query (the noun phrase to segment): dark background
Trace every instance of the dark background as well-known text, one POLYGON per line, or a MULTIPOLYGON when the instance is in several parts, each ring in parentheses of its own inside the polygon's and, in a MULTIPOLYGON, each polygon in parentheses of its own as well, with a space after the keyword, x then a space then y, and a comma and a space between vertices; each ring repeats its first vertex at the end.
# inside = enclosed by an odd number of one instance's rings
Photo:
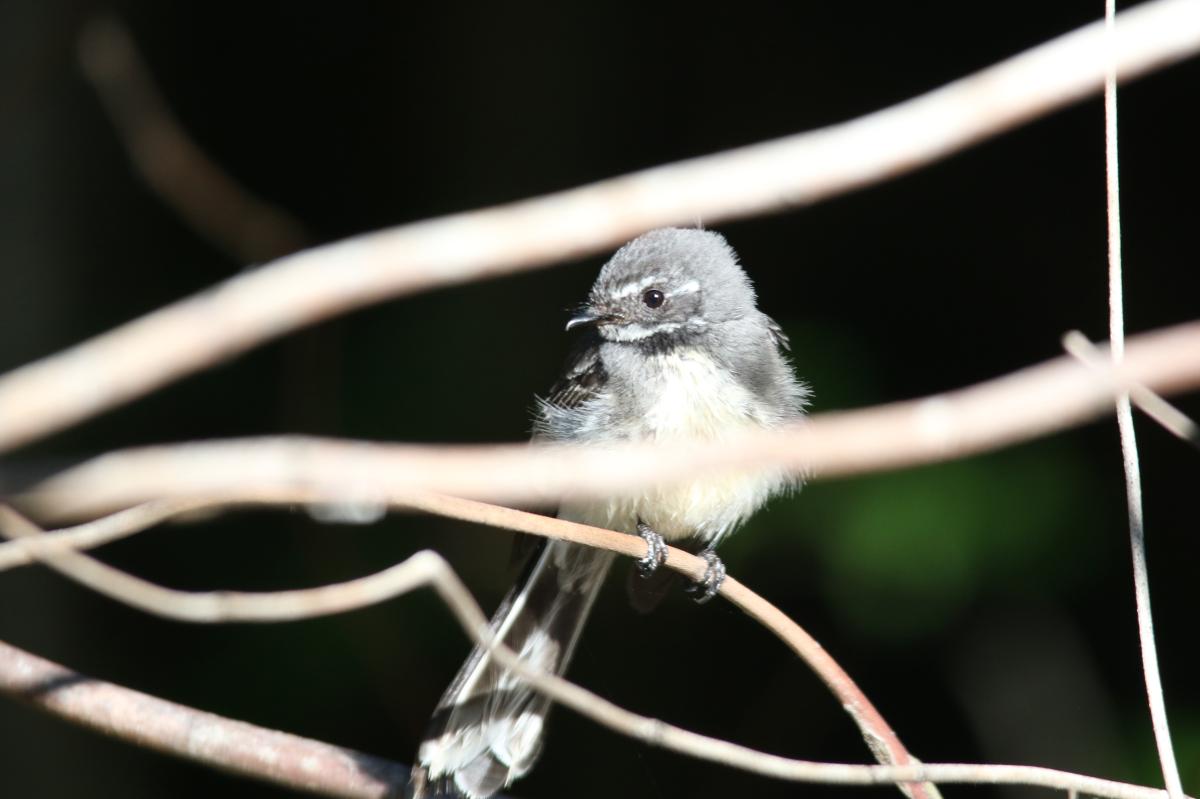
MULTIPOLYGON (((200 145, 246 187, 293 213, 315 241, 523 197, 848 119, 935 87, 1099 17, 1102 2, 657 5, 584 2, 435 8, 397 3, 142 3, 118 4, 174 112, 200 145)), ((1022 762, 1160 786, 1140 672, 1116 427, 1108 421, 979 458, 882 476, 816 483, 768 508, 723 549, 730 571, 805 625, 857 679, 915 754, 928 761, 1022 762)), ((1061 333, 1077 327, 1096 340, 1107 334, 1102 102, 1094 98, 912 175, 813 207, 717 227, 741 254, 766 309, 791 333, 797 371, 813 385, 817 413, 918 396, 972 383, 1059 354, 1061 333)), ((566 350, 565 309, 582 298, 604 256, 554 269, 403 299, 316 326, 5 457, 0 476, 8 490, 44 466, 131 444, 263 433, 303 432, 385 440, 515 441, 528 435, 532 394, 549 386, 566 350)), ((5 0, 0 14, 0 370, 13 369, 220 281, 247 266, 195 232, 134 175, 120 142, 74 58, 77 33, 99 4, 5 0)), ((426 718, 468 648, 449 616, 426 592, 341 617, 277 626, 192 627, 148 617, 91 594, 37 567, 0 574, 0 637, 79 670, 200 708, 409 762, 426 718)), ((677 595, 652 617, 637 617, 624 603, 621 568, 603 597, 570 674, 581 683, 637 711, 784 755, 861 762, 868 757, 854 726, 815 678, 773 637, 721 601, 702 608, 677 595)), ((369 573, 430 545, 447 555, 489 609, 511 580, 506 534, 438 519, 396 515, 369 527, 319 525, 300 510, 233 514, 205 524, 173 526, 100 551, 105 560, 174 587, 262 589, 315 585, 369 573)), ((1197 317, 1198 61, 1145 78, 1121 91, 1121 138, 1128 331, 1142 331, 1197 317)), ((1160 657, 1185 788, 1200 790, 1200 690, 1194 677, 1197 454, 1144 419, 1139 424, 1160 657)), ((284 792, 128 747, 8 702, 0 704, 0 778, 9 796, 276 796, 284 792)), ((789 785, 646 748, 560 709, 540 767, 512 791, 519 796, 861 795, 868 790, 789 785)), ((951 786, 948 795, 1008 792, 951 786)), ((1200 416, 1197 396, 1179 404, 1200 416)))

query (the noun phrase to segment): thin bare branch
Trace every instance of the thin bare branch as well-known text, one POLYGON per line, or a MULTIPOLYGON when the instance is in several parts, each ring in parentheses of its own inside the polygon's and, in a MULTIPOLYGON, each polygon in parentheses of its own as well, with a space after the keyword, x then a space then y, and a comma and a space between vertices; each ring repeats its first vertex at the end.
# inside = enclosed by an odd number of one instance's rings
POLYGON ((355 751, 226 718, 157 698, 131 689, 89 677, 0 641, 0 691, 33 707, 111 737, 240 775, 326 796, 381 799, 406 783, 408 769, 400 764, 355 751))
MULTIPOLYGON (((423 586, 433 587, 471 638, 488 649, 497 661, 561 704, 617 732, 694 757, 785 780, 858 785, 931 782, 953 782, 1032 785, 1078 791, 1115 799, 1161 799, 1163 791, 1038 767, 955 764, 876 766, 811 762, 774 755, 692 732, 624 709, 576 685, 532 667, 491 637, 482 611, 448 564, 432 551, 422 551, 389 570, 346 583, 305 590, 255 594, 226 592, 174 597, 154 612, 182 620, 265 621, 282 620, 341 611, 423 586)), ((0 522, 6 531, 22 535, 38 534, 35 527, 0 505, 0 522)), ((236 769, 241 773, 268 760, 246 740, 236 769)), ((77 553, 45 554, 46 560, 59 567, 71 558, 85 558, 77 553)), ((14 688, 10 679, 0 679, 0 690, 29 695, 28 683, 14 688)), ((9 650, 0 647, 0 674, 7 678, 9 650)), ((75 719, 96 726, 87 716, 75 719)), ((52 687, 44 690, 51 695, 57 691, 52 687)), ((191 757, 191 752, 170 750, 191 757)), ((140 708, 139 714, 156 709, 140 708)))
MULTIPOLYGON (((15 538, 7 546, 26 544, 24 552, 99 593, 149 613, 183 621, 208 622, 290 620, 345 611, 385 600, 416 587, 420 569, 409 562, 371 576, 335 586, 267 595, 220 592, 204 594, 167 589, 125 573, 68 548, 72 543, 85 547, 95 545, 93 538, 45 534, 10 508, 0 504, 0 533, 15 538), (56 546, 36 545, 53 540, 56 546)), ((871 751, 884 763, 905 764, 915 762, 887 722, 844 670, 806 631, 775 607, 731 577, 726 578, 720 593, 779 637, 799 655, 825 683, 858 726, 871 751)), ((635 558, 643 555, 644 543, 633 536, 487 504, 442 495, 414 494, 397 503, 399 507, 610 549, 635 558)), ((107 518, 109 529, 143 528, 171 514, 169 509, 151 503, 107 518)), ((705 561, 682 550, 668 547, 667 565, 696 581, 704 573, 705 561)), ((933 785, 908 786, 914 793, 932 799, 939 795, 933 785)), ((275 497, 275 501, 306 502, 310 499, 303 491, 289 497, 275 497)), ((192 508, 180 505, 175 512, 185 512, 192 508)))
MULTIPOLYGON (((853 474, 964 457, 1084 423, 1113 412, 1112 382, 1066 356, 964 389, 862 410, 820 414, 789 430, 753 432, 721 442, 600 448, 537 445, 437 446, 369 443, 298 437, 240 439, 147 447, 112 452, 36 485, 24 501, 44 519, 93 516, 155 498, 260 499, 307 490, 315 501, 344 502, 349 498, 381 503, 422 490, 510 503, 552 501, 564 496, 609 496, 718 469, 751 469, 776 466, 817 477, 853 474)), ((1122 383, 1135 382, 1167 394, 1200 386, 1200 321, 1133 337, 1116 375, 1122 383)))
POLYGON ((81 35, 78 50, 83 72, 95 88, 121 138, 131 160, 147 184, 201 234, 235 258, 245 262, 261 262, 293 252, 311 243, 299 223, 284 211, 247 192, 201 150, 169 111, 126 27, 115 17, 101 17, 88 24, 81 35))
POLYGON ((36 562, 38 553, 90 549, 137 533, 180 515, 228 503, 215 503, 204 500, 162 500, 148 502, 75 526, 37 536, 0 543, 0 571, 36 562))
MULTIPOLYGON (((170 619, 198 623, 285 621, 329 615, 376 604, 427 584, 426 569, 417 558, 370 576, 349 582, 310 589, 269 593, 250 593, 230 591, 190 592, 167 588, 129 574, 76 551, 43 547, 33 553, 38 560, 67 577, 103 595, 148 613, 170 619)), ((9 538, 28 539, 45 535, 40 529, 7 506, 0 504, 0 532, 9 538)))
MULTIPOLYGON (((1109 53, 1102 23, 1095 23, 907 102, 832 127, 660 167, 570 190, 503 206, 439 218, 351 238, 280 259, 0 378, 0 451, 20 445, 106 410, 287 332, 356 307, 429 288, 540 267, 618 244, 649 228, 704 219, 713 222, 807 204, 904 173, 1086 96, 1100 88, 1109 53)), ((1114 50, 1120 77, 1128 79, 1194 54, 1200 47, 1198 0, 1151 0, 1119 15, 1114 50)))
MULTIPOLYGON (((721 595, 774 634, 797 654, 825 684, 858 727, 870 751, 881 763, 901 765, 918 762, 907 750, 887 721, 839 663, 805 630, 778 608, 731 576, 727 576, 719 591, 721 595)), ((636 537, 553 518, 471 500, 436 494, 413 494, 405 504, 414 509, 491 526, 601 547, 635 558, 645 555, 645 543, 636 537)), ((706 561, 683 550, 668 546, 665 564, 695 581, 701 578, 706 568, 706 561)), ((908 786, 906 793, 934 798, 941 797, 935 785, 925 783, 908 786)))
MULTIPOLYGON (((1183 791, 1168 722, 1154 631, 1145 544, 1143 500, 1139 459, 1130 397, 1126 392, 1117 396, 1116 408, 1125 477, 1139 638, 1145 684, 1157 751, 1166 788, 1172 799, 1180 799, 1183 791)), ((1118 144, 1117 81, 1115 30, 1115 0, 1105 0, 1105 41, 1107 56, 1104 86, 1106 187, 1108 238, 1110 337, 1112 362, 1119 366, 1124 356, 1124 327, 1122 244, 1118 144)))

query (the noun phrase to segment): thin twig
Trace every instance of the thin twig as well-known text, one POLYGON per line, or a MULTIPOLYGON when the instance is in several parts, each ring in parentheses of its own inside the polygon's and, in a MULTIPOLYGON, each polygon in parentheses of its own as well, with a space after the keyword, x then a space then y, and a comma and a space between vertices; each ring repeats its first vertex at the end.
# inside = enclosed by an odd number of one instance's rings
MULTIPOLYGON (((967 388, 925 398, 854 411, 820 414, 791 429, 748 433, 725 441, 598 448, 536 445, 444 446, 371 443, 297 437, 268 437, 147 447, 111 452, 38 484, 24 500, 42 517, 65 518, 93 516, 156 498, 258 499, 303 488, 312 492, 315 501, 343 502, 350 498, 372 502, 423 490, 508 503, 553 501, 565 495, 610 496, 719 469, 754 469, 775 466, 816 477, 838 476, 946 460, 994 449, 1095 419, 1112 412, 1112 384, 1072 358, 1066 356, 967 388)), ((1137 382, 1166 394, 1200 386, 1200 321, 1134 337, 1115 376, 1122 382, 1137 382)))
MULTIPOLYGON (((1158 660, 1151 605, 1145 544, 1143 502, 1138 452, 1130 397, 1126 392, 1117 396, 1116 410, 1124 467, 1139 635, 1145 684, 1158 755, 1166 787, 1172 799, 1180 799, 1183 791, 1170 733, 1158 660)), ((1110 336, 1112 361, 1119 367, 1125 351, 1118 142, 1117 71, 1115 28, 1115 0, 1105 0, 1105 43, 1108 54, 1104 83, 1106 184, 1108 239, 1110 336)))
MULTIPOLYGON (((1101 22, 1085 27, 907 102, 828 128, 669 165, 522 202, 425 221, 348 239, 283 258, 0 378, 0 452, 25 443, 144 394, 182 376, 225 360, 266 340, 355 307, 430 288, 540 267, 618 244, 650 228, 696 220, 718 221, 807 204, 901 174, 1086 96, 1100 87, 1109 51, 1101 22)), ((1115 46, 1121 78, 1128 79, 1194 54, 1200 47, 1198 0, 1151 0, 1121 14, 1115 46)))
POLYGON ((1134 404, 1148 416, 1177 437, 1195 447, 1200 449, 1200 426, 1180 410, 1143 384, 1131 382, 1119 382, 1113 368, 1113 361, 1108 358, 1079 331, 1069 331, 1063 338, 1063 347, 1071 355, 1099 374, 1111 380, 1114 394, 1127 393, 1134 404))
MULTIPOLYGON (((580 687, 528 665, 505 646, 496 642, 488 629, 485 616, 449 565, 433 551, 422 551, 389 570, 345 583, 306 590, 253 594, 223 592, 189 595, 184 591, 154 611, 161 615, 184 620, 273 621, 344 611, 360 603, 369 604, 423 586, 432 586, 474 642, 485 647, 497 661, 561 704, 613 730, 652 745, 775 778, 796 781, 864 785, 898 783, 939 782, 1034 785, 1064 790, 1073 789, 1112 799, 1162 799, 1159 790, 1038 767, 964 764, 916 764, 900 766, 876 766, 814 762, 773 755, 692 732, 624 709, 580 687)), ((38 534, 35 528, 12 511, 0 506, 0 523, 6 531, 21 535, 38 534)), ((86 557, 73 553, 44 554, 46 560, 58 566, 72 557, 86 557)), ((0 689, 9 690, 6 682, 0 681, 0 689)))
MULTIPOLYGON (((66 537, 60 532, 53 537, 57 546, 33 546, 51 538, 11 509, 0 504, 0 533, 16 537, 9 545, 27 543, 25 552, 95 591, 149 613, 189 622, 264 621, 265 617, 238 615, 262 613, 262 595, 221 592, 202 594, 167 589, 125 573, 68 548, 71 543, 91 547, 96 541, 80 536, 66 537)), ((884 763, 904 764, 915 762, 885 719, 837 662, 793 620, 732 577, 727 577, 719 592, 777 636, 798 654, 829 688, 859 728, 870 749, 884 763)), ((608 549, 636 558, 643 554, 644 542, 632 536, 525 512, 442 495, 415 494, 393 501, 395 506, 608 549)), ((270 618, 291 620, 344 611, 383 601, 411 589, 410 567, 403 564, 370 577, 334 586, 291 593, 288 601, 281 592, 270 599, 296 615, 270 618)), ((705 561, 683 550, 668 548, 667 565, 696 581, 704 573, 705 561)), ((107 526, 132 532, 150 526, 157 514, 143 505, 137 514, 114 514, 107 526)), ((917 795, 933 799, 939 795, 933 785, 904 786, 917 795)), ((290 504, 311 502, 304 491, 273 500, 290 504)))
MULTIPOLYGON (((901 765, 919 762, 909 753, 887 721, 839 663, 803 628, 778 608, 731 576, 727 576, 718 593, 773 633, 799 656, 825 684, 858 727, 870 751, 881 763, 901 765)), ((414 494, 406 503, 409 507, 437 515, 609 549, 634 558, 644 556, 646 543, 635 537, 517 510, 466 499, 436 494, 414 494)), ((704 560, 683 550, 668 546, 665 564, 695 581, 701 578, 707 565, 704 560)), ((904 786, 905 793, 936 799, 940 794, 932 783, 904 786)))
MULTIPOLYGON (((33 553, 38 560, 67 577, 103 595, 145 612, 165 618, 196 623, 217 623, 297 620, 344 612, 378 603, 426 584, 425 569, 417 558, 370 576, 349 582, 310 589, 269 593, 250 593, 229 591, 191 592, 167 588, 129 574, 76 551, 53 548, 36 548, 33 553)), ((8 506, 0 504, 0 533, 11 538, 32 538, 44 535, 41 530, 8 506)))
POLYGON ((243 776, 321 795, 362 799, 383 799, 406 783, 408 767, 371 755, 226 718, 154 697, 131 689, 89 677, 0 641, 0 691, 33 707, 108 736, 243 776))
POLYGON ((89 22, 80 36, 78 47, 81 69, 95 89, 119 134, 133 164, 147 184, 201 234, 242 262, 261 262, 293 252, 310 243, 300 224, 287 213, 246 191, 198 147, 170 112, 141 57, 127 28, 115 17, 105 16, 89 22))
POLYGON ((18 539, 0 543, 0 571, 36 562, 38 553, 58 551, 91 549, 145 530, 171 518, 228 503, 215 503, 200 499, 196 500, 159 500, 147 502, 76 526, 55 531, 34 537, 18 539))

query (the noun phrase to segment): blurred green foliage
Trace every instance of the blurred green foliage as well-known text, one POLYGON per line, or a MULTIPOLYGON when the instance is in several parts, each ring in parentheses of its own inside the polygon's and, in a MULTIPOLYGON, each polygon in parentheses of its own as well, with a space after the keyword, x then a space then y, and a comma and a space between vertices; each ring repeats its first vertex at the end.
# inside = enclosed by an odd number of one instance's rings
MULTIPOLYGON (((179 121, 233 178, 296 216, 315 241, 516 198, 848 119, 914 95, 1096 18, 1094 2, 1006 4, 740 4, 711 7, 582 2, 456 6, 363 3, 226 5, 132 1, 118 4, 179 121)), ((922 760, 1031 762, 1157 783, 1133 618, 1121 463, 1109 422, 995 453, 891 474, 815 481, 760 513, 722 549, 731 572, 804 625, 849 670, 922 760)), ((761 306, 789 330, 797 373, 812 385, 814 413, 860 407, 958 388, 1057 355, 1064 329, 1105 334, 1102 115, 1092 100, 896 180, 781 214, 720 224, 754 280, 761 306)), ((121 445, 286 431, 405 441, 520 441, 528 434, 533 396, 551 385, 570 343, 562 327, 605 255, 557 268, 409 297, 315 325, 0 460, 0 492, 45 469, 121 445)), ((178 218, 131 170, 123 145, 76 65, 76 36, 94 3, 0 2, 0 372, 63 348, 246 269, 178 218)), ((145 617, 33 568, 0 574, 0 637, 88 673, 209 710, 405 760, 469 644, 428 591, 357 613, 287 626, 192 627, 145 617)), ((844 762, 867 759, 854 725, 790 651, 723 602, 700 607, 675 594, 651 617, 636 616, 625 603, 620 564, 582 641, 572 677, 631 708, 780 753, 844 762)), ((427 546, 444 553, 489 609, 512 580, 507 533, 403 513, 366 528, 317 524, 301 509, 236 514, 147 534, 100 550, 108 562, 174 587, 264 589, 325 583, 382 569, 427 546)), ((1200 77, 1195 61, 1121 88, 1127 319, 1131 333, 1196 317, 1200 285, 1194 257, 1200 132, 1186 111, 1200 77)), ((285 796, 282 792, 101 738, 9 703, 0 704, 0 768, 5 796, 285 796)), ((1200 783, 1200 693, 1195 684, 1196 453, 1141 422, 1151 563, 1167 697, 1188 789, 1200 783)), ((626 741, 567 713, 555 713, 545 759, 513 792, 522 796, 839 796, 846 791, 781 783, 699 763, 626 741)), ((1194 395, 1179 402, 1195 418, 1200 406, 1194 395)))
POLYGON ((904 639, 942 629, 968 611, 980 593, 1037 591, 1050 582, 1064 584, 1080 577, 1080 563, 1088 560, 1087 536, 1101 528, 1088 508, 1089 484, 1084 466, 1070 454, 1048 445, 959 462, 815 487, 796 508, 809 545, 822 564, 824 590, 832 608, 854 629, 874 636, 904 639))

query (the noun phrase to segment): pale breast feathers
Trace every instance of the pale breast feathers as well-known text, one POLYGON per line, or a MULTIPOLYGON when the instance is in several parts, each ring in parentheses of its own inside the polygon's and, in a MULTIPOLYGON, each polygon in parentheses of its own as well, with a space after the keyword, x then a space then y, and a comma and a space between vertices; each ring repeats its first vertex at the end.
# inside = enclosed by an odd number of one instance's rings
MULTIPOLYGON (((603 371, 605 379, 572 407, 555 401, 559 396, 580 398, 580 392, 572 387, 542 402, 540 428, 546 437, 559 440, 583 440, 599 444, 643 440, 658 441, 719 440, 751 427, 772 426, 779 414, 766 406, 724 368, 698 349, 679 349, 651 356, 640 364, 637 375, 618 373, 617 380, 636 381, 636 387, 616 385, 598 357, 595 369, 603 371)), ((715 542, 730 532, 791 480, 778 470, 712 474, 677 485, 654 485, 634 494, 605 501, 573 502, 563 508, 565 518, 634 533, 639 518, 670 541, 694 536, 706 542, 715 542)))

